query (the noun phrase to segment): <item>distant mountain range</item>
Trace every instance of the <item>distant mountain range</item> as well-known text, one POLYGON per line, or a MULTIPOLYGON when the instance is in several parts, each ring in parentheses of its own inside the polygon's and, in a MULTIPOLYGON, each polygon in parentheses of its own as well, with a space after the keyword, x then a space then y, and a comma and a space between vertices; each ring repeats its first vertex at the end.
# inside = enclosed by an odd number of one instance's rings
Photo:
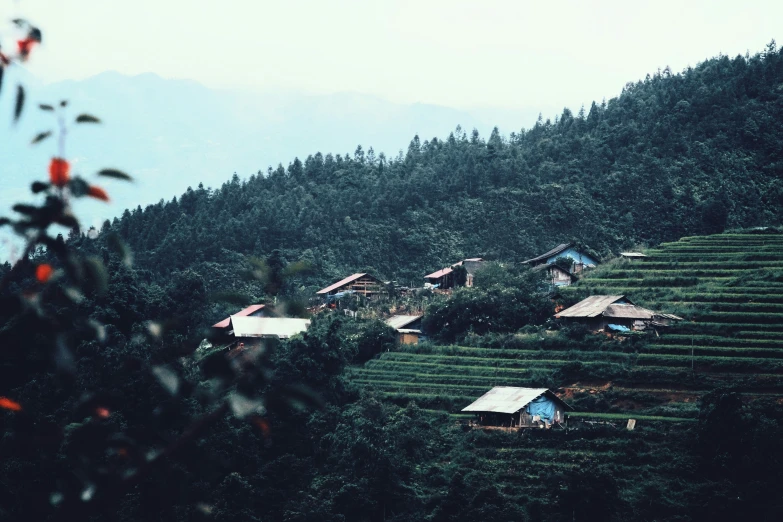
MULTIPOLYGON (((68 134, 66 154, 73 161, 75 172, 90 178, 99 168, 114 167, 129 172, 138 182, 131 187, 103 181, 112 196, 112 203, 80 202, 77 209, 85 225, 95 225, 129 207, 148 204, 180 194, 189 186, 218 187, 236 172, 242 179, 265 169, 316 153, 353 154, 358 144, 393 157, 418 133, 422 141, 434 137, 444 138, 459 125, 469 133, 475 127, 486 137, 496 124, 504 134, 532 127, 541 109, 519 110, 484 109, 467 111, 426 104, 399 105, 374 96, 352 93, 309 95, 294 93, 257 93, 210 89, 190 80, 170 80, 149 73, 131 77, 110 71, 81 81, 67 81, 45 85, 21 71, 11 69, 6 76, 0 102, 0 132, 3 191, 0 197, 0 213, 6 214, 11 204, 32 198, 27 187, 35 179, 45 178, 48 159, 57 151, 54 139, 33 147, 28 144, 36 133, 56 126, 51 114, 40 111, 36 105, 68 99, 71 117, 86 111, 99 117, 105 122, 99 127, 80 125, 68 134), (10 125, 15 82, 22 82, 28 91, 27 104, 18 126, 10 125)), ((554 114, 554 109, 544 109, 544 113, 554 114)))

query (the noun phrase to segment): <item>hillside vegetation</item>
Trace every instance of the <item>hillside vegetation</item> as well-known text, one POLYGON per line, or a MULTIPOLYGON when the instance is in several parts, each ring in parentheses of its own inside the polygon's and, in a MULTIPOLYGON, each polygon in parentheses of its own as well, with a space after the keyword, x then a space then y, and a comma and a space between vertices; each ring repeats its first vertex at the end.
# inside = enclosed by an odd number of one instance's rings
MULTIPOLYGON (((383 278, 418 283, 422 275, 462 258, 479 255, 511 262, 536 255, 563 241, 575 239, 604 254, 638 243, 656 244, 689 235, 719 232, 725 228, 783 222, 783 55, 772 43, 764 53, 743 57, 717 57, 676 75, 667 69, 625 86, 620 96, 574 113, 566 108, 555 120, 540 120, 533 128, 503 136, 494 131, 488 138, 461 128, 446 137, 414 137, 405 153, 391 159, 358 147, 353 156, 320 152, 242 181, 238 177, 216 189, 196 187, 175 200, 129 211, 110 225, 131 243, 137 265, 159 276, 190 267, 206 275, 204 263, 221 262, 224 272, 243 255, 266 255, 279 248, 288 260, 309 260, 315 268, 308 284, 320 285, 357 271, 371 271, 383 278)), ((238 278, 221 279, 221 287, 238 278)))

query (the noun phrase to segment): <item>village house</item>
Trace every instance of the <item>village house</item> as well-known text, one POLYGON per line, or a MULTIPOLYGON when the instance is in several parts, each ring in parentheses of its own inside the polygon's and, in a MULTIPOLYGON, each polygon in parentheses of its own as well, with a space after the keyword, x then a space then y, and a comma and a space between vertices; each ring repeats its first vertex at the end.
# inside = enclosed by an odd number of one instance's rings
POLYGON ((317 294, 328 301, 334 301, 344 296, 353 294, 368 297, 373 297, 382 291, 384 287, 384 283, 368 273, 356 273, 318 291, 317 294))
POLYGON ((493 388, 467 407, 463 408, 461 412, 469 412, 477 414, 476 422, 483 426, 493 426, 517 428, 549 428, 562 424, 565 420, 565 412, 574 410, 550 390, 543 388, 532 388, 510 387, 501 386, 493 388))
MULTIPOLYGON (((234 314, 232 316, 245 317, 263 317, 267 315, 267 311, 264 304, 253 304, 234 314)), ((223 332, 227 331, 230 325, 231 316, 229 316, 215 324, 211 327, 223 332)))
POLYGON ((236 343, 256 343, 261 339, 268 339, 272 338, 283 339, 287 339, 306 330, 310 323, 309 319, 272 317, 244 317, 235 315, 230 317, 229 333, 233 338, 236 343))
POLYGON ((605 331, 609 329, 617 331, 644 330, 648 325, 659 326, 665 326, 676 320, 683 319, 672 314, 664 314, 652 311, 636 305, 623 295, 597 295, 591 296, 568 308, 555 313, 555 317, 575 323, 583 324, 592 331, 605 331))
POLYGON ((401 344, 417 344, 424 337, 421 329, 422 315, 394 315, 386 320, 385 323, 396 330, 398 335, 398 342, 401 344))
POLYGON ((544 265, 550 266, 554 264, 556 259, 564 257, 573 261, 569 271, 572 274, 579 274, 586 268, 591 268, 600 263, 597 259, 571 243, 567 243, 561 244, 549 251, 539 256, 523 261, 523 264, 527 264, 533 267, 544 265))
POLYGON ((454 274, 454 268, 458 266, 463 266, 467 272, 466 276, 465 287, 473 287, 475 273, 484 265, 485 261, 481 258, 469 258, 453 264, 450 266, 424 276, 424 278, 430 286, 443 290, 451 288, 456 285, 454 274))

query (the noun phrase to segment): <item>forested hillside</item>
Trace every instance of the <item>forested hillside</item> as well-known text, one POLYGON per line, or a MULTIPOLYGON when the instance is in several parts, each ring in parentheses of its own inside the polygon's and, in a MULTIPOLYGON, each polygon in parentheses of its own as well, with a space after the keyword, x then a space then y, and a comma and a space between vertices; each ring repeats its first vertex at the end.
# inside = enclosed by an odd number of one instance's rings
POLYGON ((160 275, 204 262, 234 262, 239 254, 267 255, 278 248, 288 260, 308 259, 315 266, 309 283, 319 284, 354 271, 371 270, 382 277, 417 282, 425 272, 470 255, 514 261, 544 251, 560 241, 577 240, 603 253, 640 242, 654 244, 692 234, 713 233, 728 227, 780 223, 783 212, 783 55, 773 44, 755 56, 716 57, 676 75, 667 69, 625 86, 620 96, 573 113, 567 109, 553 120, 541 120, 532 128, 505 137, 494 131, 488 138, 460 129, 446 137, 414 137, 404 154, 392 159, 358 148, 352 157, 321 152, 243 181, 236 177, 216 190, 201 187, 195 178, 193 188, 175 200, 128 212, 112 223, 136 253, 136 264, 160 275))

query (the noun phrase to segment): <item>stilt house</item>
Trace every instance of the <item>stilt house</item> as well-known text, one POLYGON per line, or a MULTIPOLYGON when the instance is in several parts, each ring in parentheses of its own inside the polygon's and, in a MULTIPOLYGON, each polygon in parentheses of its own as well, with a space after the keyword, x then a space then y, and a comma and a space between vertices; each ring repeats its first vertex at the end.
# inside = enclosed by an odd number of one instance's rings
POLYGON ((385 320, 386 324, 395 329, 398 335, 398 342, 401 344, 417 344, 423 336, 421 328, 422 315, 395 315, 385 320))
POLYGON ((641 331, 651 324, 655 326, 667 326, 674 321, 683 320, 674 314, 668 314, 652 311, 636 305, 623 295, 598 295, 591 296, 568 308, 556 313, 555 317, 586 325, 592 331, 600 331, 611 329, 620 331, 629 330, 641 331))
POLYGON ((376 295, 382 291, 384 286, 383 282, 368 273, 356 273, 318 291, 317 294, 326 299, 333 298, 339 294, 357 294, 366 297, 371 297, 376 295))
POLYGON ((470 405, 462 409, 463 412, 471 412, 476 414, 478 423, 483 426, 517 427, 521 428, 530 427, 548 428, 564 423, 566 411, 574 410, 550 390, 543 388, 494 387, 470 405))

